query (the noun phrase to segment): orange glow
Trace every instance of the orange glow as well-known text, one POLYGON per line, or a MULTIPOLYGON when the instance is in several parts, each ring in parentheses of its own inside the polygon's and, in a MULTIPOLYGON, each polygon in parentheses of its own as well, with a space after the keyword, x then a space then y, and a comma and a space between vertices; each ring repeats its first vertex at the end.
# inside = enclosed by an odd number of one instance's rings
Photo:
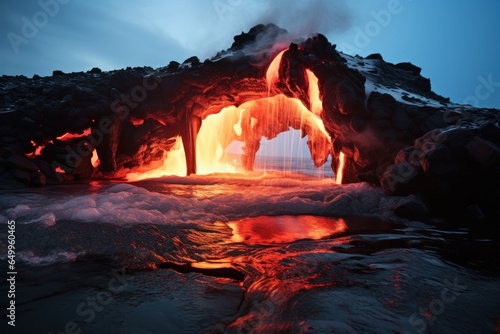
POLYGON ((57 166, 55 170, 57 173, 65 173, 65 171, 59 166, 57 166))
POLYGON ((309 97, 311 104, 311 110, 316 116, 320 117, 322 109, 322 102, 320 98, 318 79, 314 73, 310 70, 307 69, 306 72, 308 79, 309 86, 308 91, 309 97))
POLYGON ((217 114, 210 115, 203 120, 202 125, 198 134, 196 144, 197 175, 205 175, 218 172, 223 173, 227 173, 236 172, 238 168, 237 164, 232 163, 227 160, 224 153, 227 147, 242 134, 241 119, 244 109, 239 109, 234 106, 222 109, 223 110, 217 114))
POLYGON ((131 172, 126 175, 126 179, 129 181, 137 181, 149 178, 156 178, 168 175, 185 176, 187 172, 185 155, 181 137, 176 137, 176 142, 171 151, 165 152, 163 164, 162 166, 156 169, 145 172, 131 172))
POLYGON ((77 134, 69 133, 69 132, 61 136, 57 137, 55 137, 59 140, 67 140, 75 138, 78 138, 90 135, 91 133, 91 128, 89 128, 86 130, 81 134, 77 134))
POLYGON ((231 242, 244 243, 253 245, 258 244, 289 243, 301 239, 320 239, 344 232, 348 228, 345 222, 342 218, 338 219, 329 217, 309 216, 277 216, 275 217, 267 216, 261 217, 247 218, 237 221, 227 223, 233 231, 231 242))
POLYGON ((338 167, 335 177, 335 180, 336 184, 342 184, 343 175, 345 166, 345 156, 343 152, 340 152, 339 156, 339 160, 338 167))
POLYGON ((283 50, 276 56, 270 64, 266 73, 266 78, 268 86, 268 88, 270 88, 272 84, 276 83, 279 79, 279 69, 281 62, 283 54, 286 50, 283 50))
MULTIPOLYGON (((219 113, 210 115, 203 119, 196 141, 196 174, 201 175, 216 173, 234 173, 253 170, 254 161, 262 138, 272 139, 277 137, 280 133, 293 129, 302 131, 302 136, 307 136, 307 143, 312 159, 317 167, 324 165, 331 152, 331 140, 320 117, 322 109, 317 78, 312 71, 306 70, 309 87, 309 98, 311 102, 311 111, 297 98, 290 98, 282 94, 271 96, 271 86, 279 80, 279 69, 285 49, 272 60, 266 72, 266 78, 268 86, 268 97, 245 102, 237 107, 233 105, 222 109, 219 113), (235 159, 234 154, 240 155, 240 159, 235 159)), ((127 175, 127 180, 132 181, 169 175, 186 176, 185 158, 182 143, 178 139, 179 149, 166 153, 163 165, 153 171, 145 172, 136 171, 127 175)), ((132 124, 137 125, 142 124, 143 120, 131 118, 132 124)))
POLYGON ((191 263, 191 266, 195 268, 208 269, 215 269, 226 268, 230 268, 232 267, 230 262, 211 262, 204 261, 200 262, 197 262, 191 263))
MULTIPOLYGON (((35 151, 31 153, 26 155, 28 157, 34 158, 41 155, 41 152, 45 146, 46 145, 40 145, 36 147, 35 151)), ((31 144, 34 146, 36 146, 36 143, 33 141, 31 141, 31 144)))
POLYGON ((94 149, 92 153, 91 162, 93 167, 96 168, 98 167, 100 163, 97 153, 96 149, 94 149))
POLYGON ((135 117, 131 117, 130 120, 134 126, 138 126, 144 123, 144 121, 145 120, 141 119, 135 117))
POLYGON ((246 102, 238 107, 233 107, 224 108, 220 113, 208 116, 203 122, 197 138, 197 174, 204 175, 217 172, 222 173, 240 172, 242 167, 252 171, 254 157, 259 148, 259 144, 262 138, 273 139, 280 133, 288 131, 291 129, 302 130, 304 136, 308 136, 307 144, 316 167, 322 166, 327 160, 331 150, 331 140, 325 129, 322 120, 307 109, 299 99, 287 97, 281 94, 273 97, 258 99, 246 102), (233 141, 243 142, 244 146, 240 152, 243 166, 226 157, 226 150, 233 141))
POLYGON ((43 145, 39 146, 38 146, 35 151, 34 154, 37 156, 41 155, 41 152, 45 146, 43 145))

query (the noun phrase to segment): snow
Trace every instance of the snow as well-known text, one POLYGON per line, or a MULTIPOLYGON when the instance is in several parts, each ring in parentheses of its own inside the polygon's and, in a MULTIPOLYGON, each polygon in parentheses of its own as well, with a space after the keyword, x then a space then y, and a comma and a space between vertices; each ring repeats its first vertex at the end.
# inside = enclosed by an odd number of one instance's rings
POLYGON ((373 81, 374 75, 370 72, 377 70, 380 60, 376 59, 363 59, 344 54, 341 56, 346 59, 348 68, 357 70, 366 77, 365 90, 367 99, 373 91, 393 96, 395 100, 401 103, 422 107, 425 106, 440 108, 444 106, 443 104, 438 101, 416 94, 399 87, 389 87, 373 81), (414 101, 409 101, 402 98, 406 96, 414 101))

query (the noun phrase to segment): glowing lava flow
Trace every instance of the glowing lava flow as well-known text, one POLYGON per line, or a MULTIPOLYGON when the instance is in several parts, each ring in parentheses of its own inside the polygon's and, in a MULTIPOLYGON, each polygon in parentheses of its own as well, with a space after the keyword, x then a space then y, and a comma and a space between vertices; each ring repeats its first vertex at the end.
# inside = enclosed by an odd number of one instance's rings
MULTIPOLYGON (((310 108, 306 107, 300 99, 272 92, 272 88, 280 79, 280 68, 283 55, 286 49, 276 55, 269 65, 265 75, 269 96, 245 102, 237 106, 229 106, 222 109, 219 113, 210 115, 203 119, 196 140, 196 174, 201 175, 216 173, 233 173, 243 171, 252 171, 257 153, 261 146, 261 141, 264 137, 268 140, 276 138, 280 133, 287 132, 292 129, 301 131, 303 137, 307 136, 307 144, 313 161, 316 167, 320 167, 325 164, 331 152, 331 139, 325 128, 321 118, 322 106, 318 83, 318 79, 312 71, 306 69, 309 91, 310 108), (239 150, 236 157, 228 152, 235 147, 239 150), (241 145, 232 145, 239 142, 241 145)), ((182 144, 179 139, 176 150, 166 153, 163 164, 156 169, 148 172, 135 171, 127 175, 127 180, 132 181, 169 175, 185 176, 186 170, 184 153, 182 144)), ((267 166, 267 160, 274 166, 272 159, 278 158, 265 156, 265 170, 267 166)), ((281 160, 289 169, 293 164, 292 160, 281 160)), ((268 152, 268 155, 283 155, 283 152, 268 152)), ((287 159, 292 159, 295 152, 288 152, 287 159)), ((133 124, 140 124, 140 120, 133 119, 133 124)), ((294 147, 289 142, 286 147, 294 147)))
POLYGON ((75 138, 78 138, 88 136, 91 134, 91 130, 92 129, 88 128, 81 134, 66 133, 63 135, 56 138, 59 140, 63 140, 63 141, 75 138))
POLYGON ((309 97, 311 105, 311 110, 316 116, 321 117, 321 112, 323 108, 322 106, 322 102, 320 98, 318 79, 315 74, 311 71, 310 70, 306 70, 306 75, 307 73, 309 87, 308 90, 309 97))
POLYGON ((287 50, 283 50, 276 56, 270 64, 266 73, 266 78, 268 86, 268 90, 270 90, 271 85, 278 81, 279 79, 279 70, 283 54, 287 50))
POLYGON ((91 162, 91 163, 94 168, 97 168, 100 164, 100 162, 98 156, 97 151, 95 148, 92 153, 91 162))
POLYGON ((343 174, 345 166, 345 154, 342 152, 340 152, 339 157, 339 162, 337 171, 335 176, 335 180, 336 184, 342 184, 343 174))
POLYGON ((145 172, 138 172, 128 173, 126 176, 127 181, 137 181, 150 178, 156 178, 168 175, 185 176, 187 167, 186 166, 186 161, 184 151, 184 147, 182 141, 180 137, 176 137, 176 142, 171 151, 165 153, 163 163, 159 168, 145 172))
POLYGON ((217 114, 210 115, 204 119, 197 137, 196 146, 197 175, 205 175, 218 172, 229 173, 237 171, 237 166, 230 163, 225 155, 225 151, 228 146, 242 134, 242 129, 241 125, 244 109, 239 109, 233 106, 225 108, 217 114))

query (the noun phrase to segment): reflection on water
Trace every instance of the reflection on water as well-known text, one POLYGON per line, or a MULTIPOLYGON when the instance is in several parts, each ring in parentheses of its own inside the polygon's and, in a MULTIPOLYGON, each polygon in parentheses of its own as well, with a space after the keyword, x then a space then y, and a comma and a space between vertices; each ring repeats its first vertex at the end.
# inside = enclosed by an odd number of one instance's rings
POLYGON ((263 216, 259 217, 249 218, 227 223, 233 230, 232 242, 242 242, 248 244, 287 243, 302 239, 319 239, 337 234, 345 231, 347 227, 343 218, 336 219, 324 217, 308 216, 263 216))
MULTIPOLYGON (((340 204, 348 206, 371 190, 361 186, 337 186, 327 180, 312 182, 304 189, 293 179, 283 180, 280 176, 254 174, 231 179, 220 176, 205 178, 169 178, 137 182, 133 188, 126 185, 115 188, 115 183, 96 183, 87 187, 72 185, 4 196, 1 203, 19 213, 16 241, 19 278, 17 287, 19 333, 31 333, 33 324, 37 325, 37 331, 59 333, 69 321, 74 321, 84 333, 391 333, 494 333, 500 322, 500 260, 497 255, 500 239, 495 226, 457 227, 430 222, 396 221, 372 215, 335 217, 315 216, 310 214, 290 215, 268 214, 269 210, 306 212, 341 198, 340 204), (113 277, 112 269, 127 270, 127 279, 123 289, 89 321, 77 311, 78 306, 89 298, 103 295, 113 277), (75 209, 75 216, 58 220, 50 226, 35 222, 27 224, 22 205, 43 213, 46 207, 53 205, 55 215, 75 209), (92 208, 90 203, 107 214, 102 221, 76 220, 92 208), (166 222, 142 221, 131 223, 131 217, 164 217, 166 222), (136 210, 127 215, 118 213, 128 210, 130 205, 136 210), (239 213, 240 206, 253 211, 239 213), (88 205, 83 213, 79 205, 88 205)), ((359 206, 366 210, 369 205, 386 205, 381 193, 373 191, 372 195, 361 200, 359 206)), ((5 281, 0 284, 0 289, 8 291, 5 281)), ((5 244, 0 244, 4 255, 5 244)))

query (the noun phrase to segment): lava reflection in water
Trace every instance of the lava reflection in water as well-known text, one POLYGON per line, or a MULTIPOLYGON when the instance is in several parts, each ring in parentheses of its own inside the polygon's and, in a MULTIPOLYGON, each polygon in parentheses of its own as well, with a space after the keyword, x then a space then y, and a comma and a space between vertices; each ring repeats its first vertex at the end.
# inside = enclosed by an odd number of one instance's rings
POLYGON ((260 244, 289 243, 301 239, 311 239, 315 240, 320 239, 344 232, 348 228, 343 218, 336 219, 329 217, 307 216, 260 216, 262 217, 247 218, 237 221, 227 223, 233 230, 232 242, 242 242, 248 244, 260 244))

